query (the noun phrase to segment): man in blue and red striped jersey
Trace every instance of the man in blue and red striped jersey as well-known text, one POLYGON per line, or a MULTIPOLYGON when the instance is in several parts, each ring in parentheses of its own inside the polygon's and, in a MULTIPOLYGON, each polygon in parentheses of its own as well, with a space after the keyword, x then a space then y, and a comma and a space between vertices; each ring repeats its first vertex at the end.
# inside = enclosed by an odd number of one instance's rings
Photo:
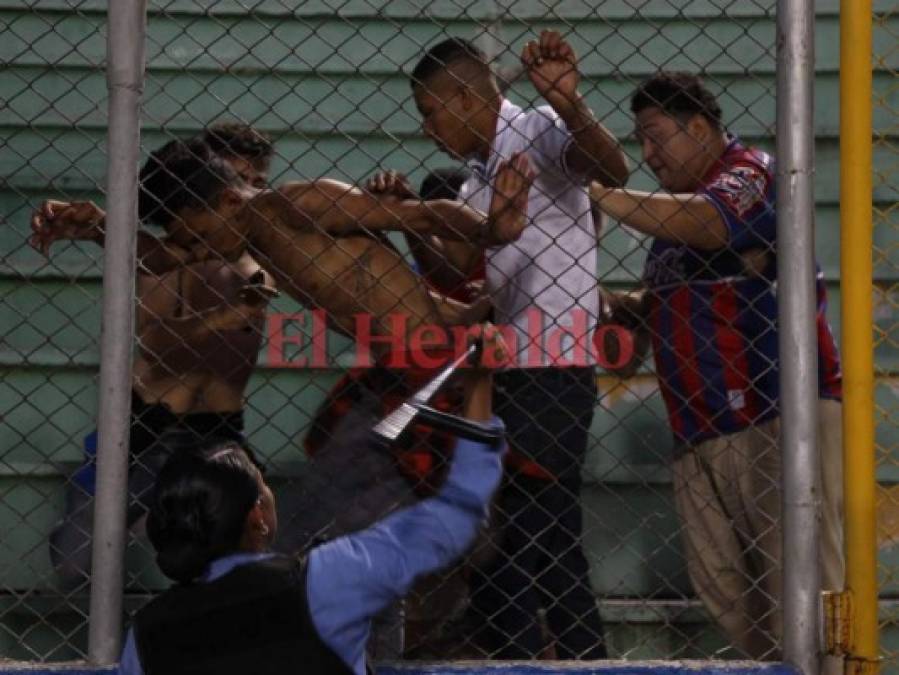
MULTIPOLYGON (((723 129, 719 104, 696 75, 662 72, 640 85, 631 102, 644 161, 660 183, 661 191, 649 193, 592 185, 591 196, 601 210, 629 227, 652 238, 643 277, 645 291, 637 303, 633 294, 612 299, 607 312, 620 319, 624 315, 651 333, 656 369, 676 447, 673 471, 676 508, 682 520, 688 569, 694 588, 736 647, 753 659, 777 658, 782 631, 781 566, 778 347, 776 284, 776 231, 774 159, 767 153, 748 147, 723 129)), ((825 316, 825 287, 819 273, 817 286, 818 302, 820 484, 824 507, 820 557, 825 588, 841 590, 843 581, 841 513, 841 376, 838 352, 825 316)))

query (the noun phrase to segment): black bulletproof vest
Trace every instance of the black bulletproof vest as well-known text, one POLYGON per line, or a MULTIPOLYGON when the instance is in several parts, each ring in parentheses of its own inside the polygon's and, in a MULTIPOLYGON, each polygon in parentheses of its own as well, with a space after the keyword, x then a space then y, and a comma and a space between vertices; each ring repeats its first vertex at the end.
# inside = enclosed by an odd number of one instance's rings
POLYGON ((176 586, 165 592, 137 613, 134 624, 137 650, 145 675, 238 675, 341 674, 353 672, 320 638, 310 616, 306 594, 306 558, 284 556, 237 567, 227 574, 211 582, 176 586))

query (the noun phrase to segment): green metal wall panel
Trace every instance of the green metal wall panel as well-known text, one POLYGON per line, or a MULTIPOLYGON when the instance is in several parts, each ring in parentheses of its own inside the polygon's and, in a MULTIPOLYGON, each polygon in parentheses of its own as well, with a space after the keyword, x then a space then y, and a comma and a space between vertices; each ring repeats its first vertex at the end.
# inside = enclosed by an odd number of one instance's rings
MULTIPOLYGON (((355 181, 384 166, 408 171, 415 182, 429 169, 450 164, 422 139, 405 76, 426 45, 447 33, 471 37, 488 21, 494 38, 514 45, 500 63, 511 67, 523 42, 543 27, 575 28, 574 47, 582 54, 587 98, 619 137, 631 134, 628 97, 636 82, 658 64, 694 70, 701 63, 734 131, 770 149, 774 125, 774 1, 730 3, 724 17, 718 0, 647 0, 636 13, 626 0, 565 0, 549 4, 564 22, 541 20, 548 5, 541 0, 511 2, 501 17, 493 3, 467 3, 463 13, 454 0, 421 3, 408 0, 314 0, 286 9, 283 0, 259 0, 249 16, 239 0, 151 1, 148 77, 143 115, 143 150, 156 148, 172 134, 196 133, 204 121, 234 116, 256 124, 274 136, 278 153, 273 172, 281 180, 329 175, 355 181)), ((90 244, 58 244, 50 262, 24 247, 30 210, 46 195, 102 200, 105 175, 106 84, 104 70, 106 0, 81 0, 72 12, 68 0, 37 0, 29 13, 19 0, 0 0, 0 238, 0 578, 7 588, 54 587, 43 539, 62 510, 62 481, 80 459, 82 437, 95 427, 101 252, 90 244)), ((668 456, 671 444, 653 377, 646 373, 621 386, 603 377, 586 473, 585 501, 592 581, 601 597, 682 597, 689 594, 669 491, 668 456)), ((831 322, 838 325, 839 229, 838 0, 817 2, 816 46, 817 232, 819 258, 831 283, 831 322)), ((264 355, 248 389, 248 428, 252 442, 273 465, 278 482, 302 461, 298 444, 315 408, 340 371, 270 368, 264 355)), ((721 640, 710 632, 701 613, 671 614, 672 628, 662 632, 662 605, 604 607, 613 651, 633 656, 674 653, 674 644, 692 645, 700 656, 721 640)), ((644 257, 638 238, 612 227, 604 236, 598 271, 607 283, 624 285, 637 281, 644 257)), ((892 85, 899 59, 881 30, 875 50, 889 56, 875 75, 875 89, 899 110, 899 91, 892 85)), ((878 383, 878 404, 897 410, 897 351, 882 352, 880 364, 892 374, 878 383)), ((877 266, 878 279, 896 280, 899 252, 880 227, 876 244, 890 252, 877 266)), ((143 576, 128 581, 158 587, 162 582, 145 553, 133 552, 128 566, 143 576)), ((10 632, 39 622, 24 602, 0 610, 10 632)), ((54 634, 78 626, 63 615, 33 631, 36 643, 52 646, 54 634)), ((887 331, 898 325, 895 298, 879 302, 878 325, 887 331)), ((883 186, 874 197, 896 225, 895 194, 883 186)), ((29 659, 28 646, 7 644, 0 630, 0 653, 29 659)), ((875 112, 875 128, 896 133, 885 105, 875 112)), ((886 447, 899 447, 897 430, 880 427, 878 440, 886 447)), ((896 161, 881 148, 875 154, 875 170, 887 171, 896 161)), ((520 101, 532 98, 530 87, 515 82, 511 96, 520 101)), ((881 465, 881 480, 899 482, 899 467, 881 465)), ((297 304, 279 299, 271 311, 298 312, 297 304)), ((632 185, 649 188, 651 180, 638 170, 632 185)), ((894 3, 877 0, 874 7, 883 12, 894 3)), ((636 159, 637 147, 628 139, 627 154, 636 159)), ((886 551, 886 564, 899 553, 886 551)))

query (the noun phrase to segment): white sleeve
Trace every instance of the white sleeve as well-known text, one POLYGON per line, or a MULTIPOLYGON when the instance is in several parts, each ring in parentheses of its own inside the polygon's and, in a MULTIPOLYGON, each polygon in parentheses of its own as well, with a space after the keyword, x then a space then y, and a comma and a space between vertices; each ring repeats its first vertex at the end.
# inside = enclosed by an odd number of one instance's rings
POLYGON ((530 112, 526 121, 528 138, 530 139, 529 156, 539 170, 551 170, 562 174, 572 181, 583 182, 584 177, 569 170, 566 161, 566 154, 573 139, 564 122, 553 109, 545 105, 530 112))

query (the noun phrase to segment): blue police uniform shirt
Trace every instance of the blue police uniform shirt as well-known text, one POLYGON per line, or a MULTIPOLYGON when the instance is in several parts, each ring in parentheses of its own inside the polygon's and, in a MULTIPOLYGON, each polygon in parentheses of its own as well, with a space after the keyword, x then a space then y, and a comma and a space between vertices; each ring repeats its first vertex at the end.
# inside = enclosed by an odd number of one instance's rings
MULTIPOLYGON (((456 444, 453 461, 445 483, 437 495, 388 516, 366 530, 336 539, 313 549, 308 558, 307 597, 312 620, 322 640, 357 674, 365 674, 365 649, 369 634, 371 618, 398 597, 404 595, 419 576, 442 568, 464 554, 476 535, 502 474, 502 454, 482 444, 460 439, 456 444)), ((236 567, 273 557, 273 553, 237 553, 212 561, 202 580, 211 581, 226 574, 236 567)), ((133 629, 129 629, 118 671, 121 675, 142 675, 133 629)), ((503 430, 502 421, 495 417, 490 421, 494 429, 503 430)))

